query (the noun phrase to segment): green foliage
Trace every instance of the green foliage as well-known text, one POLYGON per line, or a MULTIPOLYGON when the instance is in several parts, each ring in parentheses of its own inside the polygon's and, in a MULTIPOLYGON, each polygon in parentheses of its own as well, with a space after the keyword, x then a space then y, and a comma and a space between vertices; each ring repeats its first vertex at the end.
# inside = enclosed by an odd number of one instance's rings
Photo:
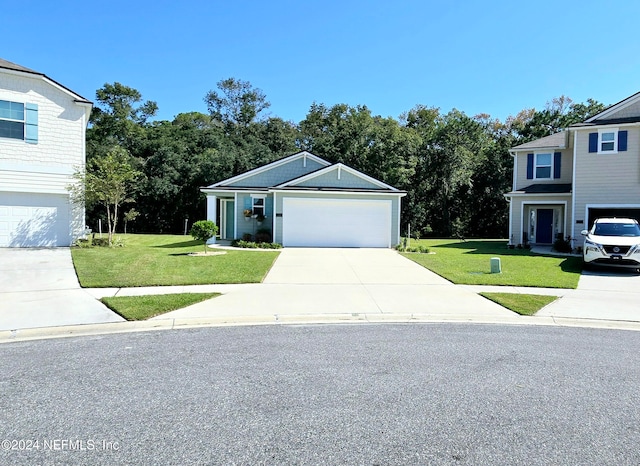
POLYGON ((235 240, 231 243, 233 247, 255 249, 281 249, 282 245, 278 243, 264 242, 256 242, 244 240, 235 240))
POLYGON ((178 294, 151 295, 133 296, 126 296, 104 297, 101 300, 106 306, 129 321, 144 320, 206 300, 219 296, 221 293, 182 293, 178 294))
POLYGON ((218 226, 212 221, 208 220, 201 220, 195 222, 190 230, 190 234, 194 239, 203 243, 205 252, 206 252, 206 242, 217 234, 218 230, 218 226))
POLYGON ((120 146, 112 146, 104 156, 92 160, 88 163, 85 171, 79 169, 74 173, 75 183, 69 187, 72 199, 77 203, 83 203, 90 207, 97 204, 105 208, 107 216, 108 232, 108 241, 111 246, 118 221, 118 210, 123 203, 132 201, 130 195, 133 189, 133 184, 140 174, 133 168, 129 153, 120 146))

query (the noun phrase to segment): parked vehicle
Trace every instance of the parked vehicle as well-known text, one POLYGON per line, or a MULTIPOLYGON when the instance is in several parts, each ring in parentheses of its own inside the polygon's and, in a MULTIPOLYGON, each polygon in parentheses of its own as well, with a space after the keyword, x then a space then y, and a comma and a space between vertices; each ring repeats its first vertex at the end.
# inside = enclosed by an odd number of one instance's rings
POLYGON ((640 269, 640 226, 637 220, 628 218, 600 218, 595 220, 591 230, 584 230, 580 233, 585 237, 583 252, 583 260, 585 265, 597 265, 640 269))

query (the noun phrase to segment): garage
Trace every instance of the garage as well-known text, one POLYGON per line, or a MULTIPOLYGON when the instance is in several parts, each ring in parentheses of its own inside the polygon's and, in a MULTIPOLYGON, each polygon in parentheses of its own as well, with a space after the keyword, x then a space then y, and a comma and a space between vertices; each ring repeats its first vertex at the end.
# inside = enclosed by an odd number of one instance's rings
POLYGON ((71 241, 70 234, 70 210, 68 196, 62 195, 23 193, 0 193, 0 247, 44 247, 69 246, 71 241))
POLYGON ((592 227, 595 220, 599 218, 610 218, 614 217, 621 218, 632 218, 638 220, 640 223, 640 208, 626 207, 614 207, 616 208, 597 207, 597 208, 588 208, 588 230, 592 227))
POLYGON ((299 198, 285 197, 283 201, 283 212, 282 233, 284 246, 313 247, 361 247, 386 248, 391 247, 392 200, 368 199, 310 198, 299 198))

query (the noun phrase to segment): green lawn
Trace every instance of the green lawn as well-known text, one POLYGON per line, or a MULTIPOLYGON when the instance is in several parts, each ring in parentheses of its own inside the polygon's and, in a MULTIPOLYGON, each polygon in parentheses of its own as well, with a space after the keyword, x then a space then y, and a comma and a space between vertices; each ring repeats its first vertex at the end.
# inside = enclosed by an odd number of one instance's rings
POLYGON ((529 316, 533 315, 542 308, 558 298, 554 296, 550 296, 512 293, 493 293, 485 292, 480 294, 488 299, 497 303, 504 307, 509 309, 519 314, 529 316))
POLYGON ((507 240, 471 240, 464 242, 452 239, 411 240, 411 247, 419 245, 428 247, 433 254, 402 253, 404 256, 420 264, 456 284, 521 286, 576 289, 581 271, 581 259, 577 257, 556 257, 533 254, 529 250, 507 249, 507 240), (502 274, 490 274, 490 260, 493 256, 501 258, 502 274))
POLYGON ((135 296, 125 296, 107 297, 100 299, 105 305, 123 317, 128 320, 143 320, 168 312, 188 306, 220 295, 219 293, 184 293, 180 294, 153 295, 135 296))
POLYGON ((199 252, 203 250, 202 244, 194 241, 190 237, 175 235, 139 235, 129 234, 122 236, 125 247, 113 247, 71 248, 72 257, 81 286, 86 287, 124 287, 205 284, 260 283, 273 264, 279 252, 262 250, 241 251, 229 250, 225 255, 205 256, 188 256, 189 252, 199 252))

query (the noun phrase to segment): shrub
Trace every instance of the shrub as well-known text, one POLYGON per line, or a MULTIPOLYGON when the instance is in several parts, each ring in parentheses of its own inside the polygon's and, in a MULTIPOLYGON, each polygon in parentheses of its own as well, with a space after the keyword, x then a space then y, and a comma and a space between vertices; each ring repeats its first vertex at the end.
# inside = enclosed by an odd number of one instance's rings
POLYGON ((271 243, 272 241, 272 237, 271 232, 268 228, 264 228, 258 230, 255 236, 255 242, 260 243, 271 243))
POLYGON ((572 248, 570 238, 564 239, 560 237, 559 236, 553 244, 553 249, 559 252, 566 253, 570 253, 572 252, 572 248))
POLYGON ((252 235, 249 233, 244 233, 242 237, 242 241, 244 241, 248 242, 252 241, 252 235))
POLYGON ((282 245, 278 243, 273 243, 267 242, 259 243, 251 241, 239 240, 235 240, 231 243, 233 247, 246 248, 257 249, 255 248, 266 249, 278 249, 282 248, 282 245))
POLYGON ((190 234, 195 240, 203 242, 204 250, 206 253, 206 242, 217 234, 218 230, 217 225, 213 221, 207 220, 201 220, 194 223, 190 231, 190 234))

